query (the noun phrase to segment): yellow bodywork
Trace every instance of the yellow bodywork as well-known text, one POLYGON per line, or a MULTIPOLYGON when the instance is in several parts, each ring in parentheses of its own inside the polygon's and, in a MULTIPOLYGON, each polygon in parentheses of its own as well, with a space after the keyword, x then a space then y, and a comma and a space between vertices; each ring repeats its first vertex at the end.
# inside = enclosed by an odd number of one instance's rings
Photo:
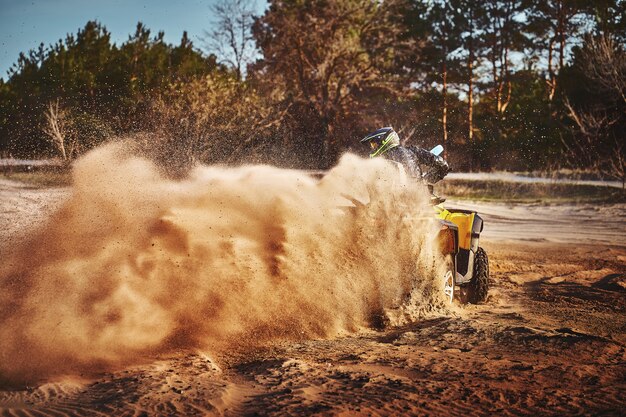
POLYGON ((453 213, 444 208, 442 205, 435 205, 434 208, 437 214, 437 218, 449 221, 455 224, 458 227, 459 249, 470 249, 471 243, 472 226, 474 221, 475 213, 467 214, 469 213, 453 213))

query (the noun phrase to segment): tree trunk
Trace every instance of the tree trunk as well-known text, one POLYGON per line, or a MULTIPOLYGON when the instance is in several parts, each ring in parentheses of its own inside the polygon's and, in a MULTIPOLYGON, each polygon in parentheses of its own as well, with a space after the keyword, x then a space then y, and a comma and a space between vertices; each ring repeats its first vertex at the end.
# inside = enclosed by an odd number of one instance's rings
POLYGON ((443 99, 442 118, 443 140, 444 153, 443 154, 444 159, 447 159, 448 150, 447 147, 448 140, 447 123, 447 71, 446 58, 444 57, 442 68, 442 78, 443 86, 442 91, 443 99))
POLYGON ((336 158, 336 146, 334 146, 334 128, 331 115, 323 114, 321 119, 322 125, 321 127, 322 141, 320 149, 321 152, 320 159, 321 166, 317 168, 327 169, 331 168, 336 158))
POLYGON ((554 39, 551 39, 549 44, 548 53, 548 82, 547 80, 548 88, 548 97, 550 102, 552 102, 555 93, 556 87, 556 78, 552 63, 553 57, 554 43, 554 39))
POLYGON ((494 90, 493 92, 494 96, 494 101, 496 105, 496 113, 498 112, 500 96, 497 67, 498 59, 499 55, 498 51, 497 34, 498 32, 496 22, 496 17, 492 17, 492 28, 493 32, 492 47, 491 55, 492 73, 493 82, 494 90))
POLYGON ((48 103, 48 107, 45 113, 46 123, 42 131, 48 136, 50 141, 55 147, 61 155, 64 161, 68 160, 69 156, 65 148, 66 135, 65 128, 65 114, 59 103, 58 99, 54 102, 48 103))
POLYGON ((565 38, 565 25, 566 13, 564 9, 565 7, 562 0, 558 2, 559 7, 558 22, 559 44, 559 72, 563 68, 564 62, 565 38))
POLYGON ((468 85, 468 139, 470 143, 473 138, 473 64, 471 58, 468 63, 469 76, 468 85))
POLYGON ((473 61, 474 57, 473 42, 473 15, 470 10, 469 21, 469 31, 468 48, 469 52, 468 57, 468 128, 468 143, 470 150, 470 157, 469 161, 470 171, 472 171, 473 165, 472 145, 473 139, 473 61))
POLYGON ((552 101, 556 92, 557 84, 557 77, 564 64, 566 20, 568 20, 563 0, 559 0, 557 3, 556 18, 556 24, 554 36, 550 43, 549 50, 548 69, 550 78, 549 87, 549 100, 552 101), (558 66, 555 71, 552 65, 552 60, 554 45, 554 41, 558 41, 558 66))
POLYGON ((508 32, 506 28, 509 24, 511 20, 511 10, 507 9, 506 14, 506 18, 504 23, 504 27, 501 34, 502 38, 501 53, 502 59, 501 63, 500 82, 498 102, 498 111, 502 116, 507 108, 511 98, 512 89, 509 74, 509 66, 508 59, 510 46, 508 32), (506 98, 503 97, 505 82, 507 86, 507 93, 506 98))

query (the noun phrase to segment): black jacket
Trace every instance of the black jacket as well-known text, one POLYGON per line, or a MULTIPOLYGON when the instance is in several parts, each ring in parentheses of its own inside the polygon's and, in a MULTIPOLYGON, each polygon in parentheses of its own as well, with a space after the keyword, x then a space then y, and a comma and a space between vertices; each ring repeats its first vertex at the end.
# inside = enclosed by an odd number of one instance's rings
POLYGON ((407 173, 409 175, 421 181, 425 181, 429 184, 433 184, 444 178, 450 171, 448 164, 441 158, 422 148, 411 146, 410 147, 396 146, 385 153, 384 156, 388 159, 402 165, 407 173))

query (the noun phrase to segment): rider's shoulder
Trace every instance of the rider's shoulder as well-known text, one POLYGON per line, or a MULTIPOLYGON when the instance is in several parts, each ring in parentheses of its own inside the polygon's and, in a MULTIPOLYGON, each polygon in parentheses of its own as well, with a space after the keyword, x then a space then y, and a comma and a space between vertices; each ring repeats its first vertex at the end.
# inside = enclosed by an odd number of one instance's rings
POLYGON ((421 147, 414 145, 407 145, 409 146, 404 147, 412 152, 419 153, 420 153, 427 150, 421 147))
POLYGON ((412 154, 411 150, 410 150, 406 147, 399 145, 390 149, 387 153, 389 157, 395 158, 399 158, 409 156, 412 154))
POLYGON ((418 146, 410 145, 405 147, 404 146, 405 152, 406 152, 412 153, 411 154, 419 157, 423 157, 424 155, 429 154, 429 151, 425 149, 418 146))

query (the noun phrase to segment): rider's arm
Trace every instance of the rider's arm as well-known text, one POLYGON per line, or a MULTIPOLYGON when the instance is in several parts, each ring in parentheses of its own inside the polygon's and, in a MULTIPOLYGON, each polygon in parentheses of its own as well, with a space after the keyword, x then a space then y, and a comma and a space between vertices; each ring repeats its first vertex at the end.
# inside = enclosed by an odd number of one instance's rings
POLYGON ((428 181, 434 183, 444 178, 451 170, 448 164, 444 159, 433 154, 429 151, 425 149, 416 147, 411 147, 411 150, 414 154, 419 164, 429 166, 431 169, 426 175, 428 181))
POLYGON ((418 163, 430 166, 433 166, 437 164, 437 157, 433 154, 427 150, 422 148, 416 147, 410 147, 411 151, 413 151, 418 161, 418 163))

